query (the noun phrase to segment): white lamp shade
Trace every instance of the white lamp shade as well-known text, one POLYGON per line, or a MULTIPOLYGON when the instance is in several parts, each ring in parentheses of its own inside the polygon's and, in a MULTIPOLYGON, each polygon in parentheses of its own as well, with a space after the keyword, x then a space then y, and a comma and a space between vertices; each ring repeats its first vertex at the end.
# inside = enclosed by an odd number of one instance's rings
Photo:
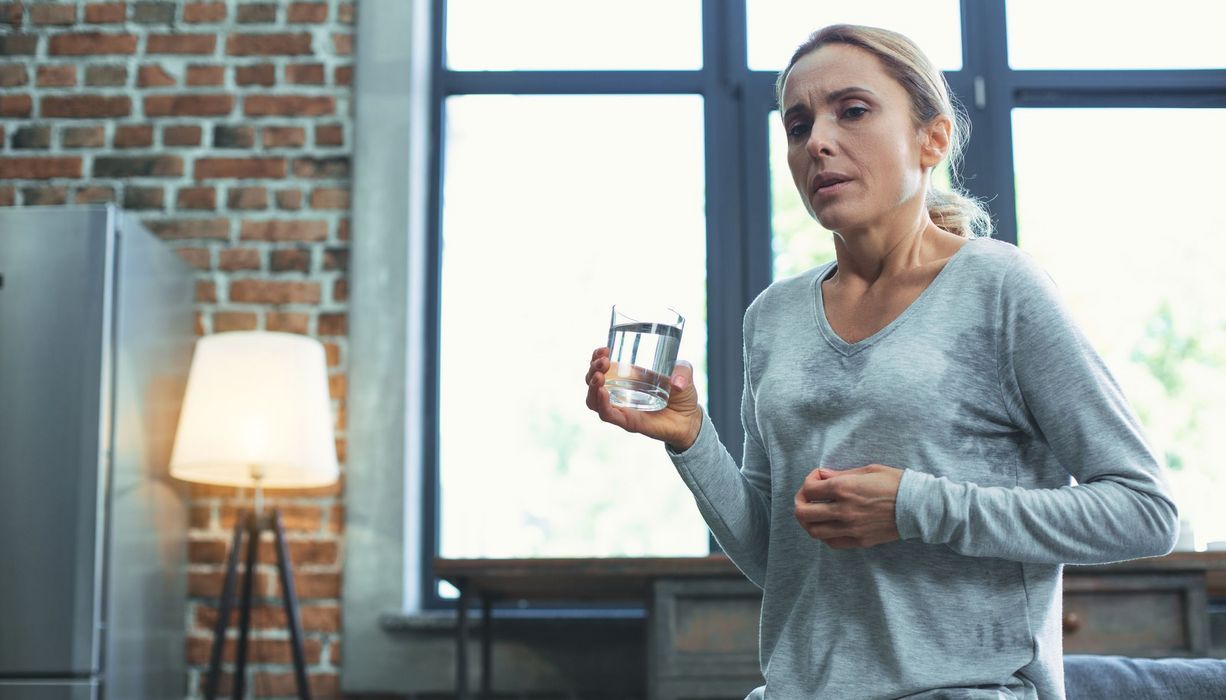
POLYGON ((320 341, 299 335, 271 332, 232 332, 209 335, 197 340, 170 465, 171 476, 188 481, 235 486, 254 486, 253 467, 262 471, 261 486, 271 488, 301 488, 327 485, 336 482, 338 471, 324 349, 320 341))

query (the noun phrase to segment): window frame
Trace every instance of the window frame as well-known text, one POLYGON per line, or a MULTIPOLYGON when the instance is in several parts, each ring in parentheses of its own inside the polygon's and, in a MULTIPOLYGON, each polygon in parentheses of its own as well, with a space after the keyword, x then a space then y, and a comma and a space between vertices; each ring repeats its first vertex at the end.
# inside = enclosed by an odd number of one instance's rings
MULTIPOLYGON (((700 93, 704 98, 707 203, 709 412, 731 454, 740 457, 741 319, 747 304, 772 281, 768 137, 761 118, 774 108, 773 72, 747 70, 744 3, 733 0, 702 0, 703 68, 695 71, 534 71, 489 73, 447 71, 442 64, 445 0, 365 4, 359 17, 355 91, 354 218, 350 339, 350 447, 346 483, 347 509, 344 614, 347 660, 382 657, 390 638, 382 628, 400 626, 406 614, 455 609, 455 602, 437 597, 432 568, 439 533, 437 441, 437 367, 442 111, 446 96, 466 93, 593 94, 700 93)), ((1226 69, 1150 70, 1012 70, 1007 63, 1006 0, 961 0, 963 69, 944 73, 954 94, 966 108, 975 128, 960 170, 969 193, 989 200, 998 239, 1017 244, 1010 112, 1016 107, 1226 108, 1226 69)), ((346 663, 348 691, 381 674, 376 668, 346 663)))

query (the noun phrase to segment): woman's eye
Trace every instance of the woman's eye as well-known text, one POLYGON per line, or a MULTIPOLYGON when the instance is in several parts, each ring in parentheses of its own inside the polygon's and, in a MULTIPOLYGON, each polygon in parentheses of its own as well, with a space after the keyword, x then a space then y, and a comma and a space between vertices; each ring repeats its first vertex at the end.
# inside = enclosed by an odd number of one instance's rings
POLYGON ((795 122, 787 128, 787 135, 791 138, 803 138, 807 133, 809 127, 807 123, 801 122, 795 122))
POLYGON ((867 113, 868 109, 863 107, 850 107, 844 111, 844 115, 854 119, 861 117, 865 113, 867 113), (851 113, 856 112, 856 115, 851 113))

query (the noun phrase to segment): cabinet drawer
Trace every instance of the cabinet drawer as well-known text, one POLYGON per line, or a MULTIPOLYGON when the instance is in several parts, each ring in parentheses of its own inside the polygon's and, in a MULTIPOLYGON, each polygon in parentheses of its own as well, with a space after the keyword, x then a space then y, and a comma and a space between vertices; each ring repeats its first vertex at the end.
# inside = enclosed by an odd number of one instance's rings
POLYGON ((1203 574, 1187 573, 1153 574, 1066 574, 1064 581, 1064 653, 1091 654, 1115 654, 1140 657, 1203 656, 1209 652, 1209 642, 1205 580, 1203 574))

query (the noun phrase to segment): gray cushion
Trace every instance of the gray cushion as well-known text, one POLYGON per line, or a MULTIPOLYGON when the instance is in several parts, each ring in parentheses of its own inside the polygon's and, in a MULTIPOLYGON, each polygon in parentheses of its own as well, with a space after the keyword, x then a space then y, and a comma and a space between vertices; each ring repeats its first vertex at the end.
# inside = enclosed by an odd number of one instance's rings
POLYGON ((1197 700, 1226 700, 1226 660, 1198 658, 1192 659, 1178 658, 1146 659, 1104 655, 1070 655, 1064 657, 1066 693, 1068 700, 1117 700, 1163 698, 1197 700))

